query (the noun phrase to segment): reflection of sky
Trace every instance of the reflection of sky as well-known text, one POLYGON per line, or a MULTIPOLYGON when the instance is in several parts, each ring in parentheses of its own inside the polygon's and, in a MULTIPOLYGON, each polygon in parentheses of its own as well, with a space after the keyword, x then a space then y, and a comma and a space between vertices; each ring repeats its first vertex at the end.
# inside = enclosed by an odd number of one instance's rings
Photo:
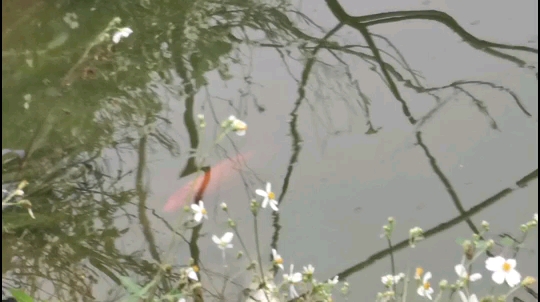
MULTIPOLYGON (((319 279, 325 278, 365 259, 387 245, 379 238, 381 227, 390 214, 397 219, 396 241, 406 238, 409 227, 418 226, 428 229, 459 214, 420 148, 413 146, 415 138, 397 103, 377 75, 356 59, 345 58, 364 92, 372 98, 371 115, 374 126, 383 128, 377 135, 365 136, 365 120, 359 110, 351 112, 352 99, 357 96, 352 88, 340 85, 343 68, 315 66, 309 84, 308 98, 299 112, 299 128, 303 141, 299 162, 295 167, 289 190, 280 211, 282 228, 278 247, 287 264, 294 263, 298 268, 309 263, 314 265, 319 279)), ((469 79, 494 81, 515 90, 533 115, 533 119, 526 119, 506 93, 482 87, 467 86, 470 92, 484 101, 502 131, 498 132, 490 128, 487 119, 462 95, 452 98, 449 104, 423 127, 423 139, 458 193, 463 205, 467 209, 513 183, 537 166, 537 125, 537 81, 525 71, 470 47, 449 30, 433 22, 418 21, 395 25, 376 26, 371 30, 392 39, 412 67, 425 77, 427 85, 442 85, 457 80, 469 79)), ((249 165, 263 179, 280 188, 291 152, 288 124, 290 111, 297 96, 297 86, 273 49, 253 50, 251 78, 256 85, 251 86, 251 92, 266 110, 261 114, 256 111, 251 100, 239 97, 238 90, 247 86, 240 80, 233 80, 224 87, 218 77, 210 76, 211 95, 239 100, 238 110, 247 110, 248 134, 244 139, 233 138, 241 151, 254 150, 256 157, 249 165)), ((525 9, 501 2, 496 6, 508 5, 487 14, 479 3, 458 2, 446 8, 433 1, 430 7, 445 10, 475 34, 504 43, 524 43, 536 32, 528 30, 537 19, 529 14, 531 3, 525 9), (502 19, 512 21, 510 26, 495 22, 502 19), (469 22, 481 21, 472 27, 469 22)), ((436 279, 454 278, 453 266, 460 261, 460 249, 454 239, 469 235, 471 230, 461 224, 422 243, 413 252, 405 251, 397 254, 398 269, 402 271, 421 265, 434 272, 436 279)), ((485 219, 492 223, 494 233, 517 229, 538 207, 532 202, 538 195, 535 181, 531 186, 506 198, 473 218, 476 224, 485 219)), ((228 189, 215 197, 209 196, 208 205, 227 200, 250 250, 254 252, 252 228, 245 192, 228 189)), ((164 200, 185 181, 174 180, 182 161, 164 160, 153 164, 152 186, 155 200, 164 200)), ((349 281, 352 286, 351 299, 366 299, 375 296, 375 290, 364 291, 363 288, 379 288, 379 276, 389 273, 389 260, 385 259, 352 276, 349 281)), ((428 112, 435 103, 432 98, 401 89, 416 118, 428 112)), ((328 29, 336 23, 322 2, 305 12, 328 29)), ((206 237, 200 240, 205 265, 220 265, 219 252, 206 237)), ((388 2, 371 2, 369 7, 355 5, 343 4, 350 14, 389 11, 388 2)), ((269 253, 269 237, 272 233, 268 212, 261 214, 261 247, 265 259, 269 253)), ((222 234, 225 218, 217 210, 202 231, 222 234)), ((532 260, 524 251, 520 265, 524 274, 537 275, 537 270, 528 265, 532 260)), ((339 33, 349 44, 361 40, 354 30, 346 29, 339 33)), ((225 118, 231 111, 223 101, 213 103, 220 118, 225 118)), ((290 60, 289 68, 298 80, 303 65, 290 60)), ((414 8, 411 3, 399 2, 393 9, 414 8)), ((536 237, 530 238, 531 247, 536 246, 536 237)), ((427 8, 417 0, 416 9, 427 8)), ((206 97, 201 93, 198 101, 201 105, 206 97)), ((320 57, 332 60, 322 51, 320 57)), ((182 128, 180 115, 175 119, 182 128)))
MULTIPOLYGON (((298 269, 310 263, 315 266, 316 279, 328 278, 387 247, 379 237, 382 225, 391 214, 397 219, 396 241, 406 238, 408 229, 416 225, 428 229, 459 214, 441 183, 434 174, 423 151, 415 145, 414 129, 403 116, 397 102, 376 73, 369 70, 369 65, 352 57, 344 57, 364 93, 372 98, 371 118, 375 128, 383 127, 376 135, 366 136, 366 120, 355 102, 358 97, 355 89, 346 83, 343 66, 315 65, 308 84, 308 95, 299 112, 299 130, 303 140, 301 153, 280 211, 281 230, 278 250, 285 260, 285 268, 292 262, 298 269)), ((537 80, 529 72, 472 48, 451 31, 434 22, 416 21, 376 26, 370 30, 392 40, 411 66, 424 77, 426 85, 437 86, 457 80, 480 80, 493 81, 515 90, 533 116, 528 120, 508 96, 500 91, 469 85, 470 92, 484 101, 501 131, 491 129, 486 119, 463 94, 452 98, 448 92, 449 104, 423 126, 423 139, 459 195, 465 210, 513 183, 538 166, 537 129, 538 106, 537 80)), ((223 141, 224 148, 231 150, 231 140, 240 152, 253 151, 256 155, 248 165, 258 176, 245 172, 249 190, 245 192, 239 178, 230 186, 204 198, 211 219, 203 227, 200 241, 203 270, 222 272, 221 253, 210 240, 212 234, 223 235, 226 227, 226 217, 217 207, 221 201, 227 202, 250 254, 256 254, 248 199, 255 197, 254 190, 270 180, 279 196, 291 152, 291 138, 289 134, 289 114, 297 97, 297 83, 289 76, 291 71, 298 80, 303 64, 289 59, 287 68, 273 49, 268 48, 252 50, 242 47, 251 58, 252 66, 233 66, 231 70, 237 77, 224 85, 215 72, 208 74, 209 89, 198 94, 195 114, 204 112, 208 121, 206 136, 201 139, 204 150, 208 150, 215 135, 214 111, 219 122, 233 113, 249 124, 248 136, 223 141), (262 114, 256 111, 253 98, 266 109, 262 114), (249 74, 254 84, 250 86, 245 83, 243 76, 249 74), (233 100, 234 110, 222 99, 233 100), (242 97, 240 90, 250 93, 242 97)), ((420 1, 370 1, 357 6, 357 1, 340 1, 352 16, 401 9, 440 9, 450 14, 468 30, 482 38, 503 43, 523 44, 537 34, 537 2, 477 1, 431 1, 427 6, 420 1)), ((173 224, 179 213, 163 213, 162 209, 168 197, 194 177, 177 178, 185 163, 189 142, 183 121, 183 103, 177 101, 180 97, 158 88, 162 100, 170 106, 171 136, 178 140, 182 155, 175 158, 160 148, 149 155, 147 180, 151 194, 147 202, 148 206, 173 224)), ((397 256, 398 270, 411 272, 418 264, 433 272, 436 278, 454 279, 453 265, 459 262, 461 249, 455 242, 456 237, 467 237, 472 231, 463 223, 422 243, 414 250, 399 252, 397 256)), ((477 225, 484 219, 491 222, 494 234, 510 231, 517 234, 517 227, 537 211, 537 181, 527 188, 516 192, 472 218, 477 225)), ((371 299, 381 287, 380 276, 389 273, 389 259, 384 259, 351 277, 351 301, 371 299)), ((305 13, 326 29, 335 26, 336 21, 323 2, 303 1, 305 13)), ((431 97, 400 89, 416 118, 426 113, 436 104, 431 97)), ((264 262, 270 255, 269 243, 272 232, 270 210, 260 213, 261 248, 264 262)), ((159 247, 166 249, 171 238, 170 232, 148 211, 159 247)), ((147 250, 139 227, 132 227, 124 245, 127 250, 147 250)), ((537 276, 536 261, 526 250, 521 255, 519 266, 523 274, 537 276)), ((231 266, 225 273, 237 276, 236 270, 245 268, 245 262, 234 260, 235 252, 241 247, 235 237, 235 250, 226 252, 231 266)), ((346 27, 336 40, 351 44, 364 43, 356 31, 346 27)), ((174 262, 184 264, 190 259, 184 244, 174 252, 174 262)), ((211 151, 208 163, 215 164, 222 157, 211 151)), ((335 60, 322 50, 319 57, 335 65, 335 60)), ((136 165, 136 155, 125 155, 123 161, 136 165)), ((529 246, 537 250, 537 236, 530 236, 529 246)), ((249 274, 241 274, 236 281, 249 281, 249 274)), ((127 187, 133 187, 133 179, 124 182, 127 187)), ((522 58, 533 59, 528 53, 522 58)))

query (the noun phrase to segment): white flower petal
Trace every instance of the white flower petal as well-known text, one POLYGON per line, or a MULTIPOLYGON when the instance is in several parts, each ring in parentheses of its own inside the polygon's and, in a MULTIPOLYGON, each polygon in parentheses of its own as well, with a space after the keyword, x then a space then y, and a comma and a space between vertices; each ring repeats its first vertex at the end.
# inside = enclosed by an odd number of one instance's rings
POLYGON ((246 130, 238 130, 234 132, 239 136, 245 136, 246 132, 246 130))
POLYGON ((189 278, 193 280, 198 281, 198 277, 196 272, 192 269, 190 269, 188 273, 188 278, 189 278))
POLYGON ((254 192, 258 195, 266 198, 268 197, 268 193, 267 192, 260 189, 258 189, 254 192))
POLYGON ((458 293, 460 297, 462 302, 469 302, 469 300, 465 294, 466 293, 464 293, 461 291, 458 292, 458 293))
POLYGON ((497 257, 491 257, 487 259, 486 260, 485 265, 487 270, 492 271, 497 271, 501 270, 505 260, 504 258, 500 256, 495 256, 497 257))
POLYGON ((424 297, 425 295, 425 291, 423 287, 424 286, 421 286, 417 288, 417 294, 420 296, 424 297))
POLYGON ((267 198, 266 196, 262 202, 261 206, 262 208, 266 208, 269 202, 268 196, 267 198))
POLYGON ((191 204, 191 209, 195 212, 199 212, 201 211, 201 207, 197 204, 191 204))
POLYGON ((515 270, 512 270, 508 272, 505 277, 506 281, 510 287, 513 287, 517 285, 521 282, 521 277, 520 273, 515 270))
POLYGON ((267 193, 271 192, 271 183, 269 182, 267 182, 266 187, 266 191, 267 193))
POLYGON ((232 241, 234 234, 232 232, 228 232, 226 233, 225 233, 221 239, 222 242, 225 243, 229 243, 232 241))
POLYGON ((113 43, 118 44, 116 43, 120 43, 119 42, 122 37, 120 32, 116 32, 113 36, 112 39, 113 43))
POLYGON ((196 222, 200 222, 202 220, 203 216, 204 215, 200 212, 196 212, 198 213, 195 213, 193 218, 196 222))
POLYGON ((213 234, 212 239, 214 243, 219 245, 220 243, 221 245, 221 241, 220 238, 215 235, 214 236, 213 234))
POLYGON ((426 274, 425 272, 423 279, 423 283, 427 283, 432 277, 432 276, 431 272, 427 272, 426 274))
POLYGON ((504 283, 505 279, 505 273, 502 271, 497 271, 492 274, 492 280, 496 283, 500 285, 500 284, 504 283))
POLYGON ((474 273, 476 274, 473 274, 469 276, 469 280, 472 282, 479 280, 482 278, 482 275, 478 273, 474 273))
POLYGON ((279 211, 278 204, 279 203, 275 200, 269 200, 270 207, 275 211, 277 211, 275 212, 279 211))
POLYGON ((225 246, 225 247, 230 249, 233 248, 233 244, 230 244, 230 243, 225 246))
POLYGON ((425 296, 430 300, 432 300, 432 295, 434 292, 433 288, 430 288, 425 291, 425 296))
POLYGON ((295 289, 295 287, 291 284, 289 288, 289 292, 290 298, 294 299, 295 298, 299 297, 299 295, 295 289))
POLYGON ((464 265, 460 264, 459 264, 455 266, 455 271, 460 278, 467 278, 467 271, 464 265))
POLYGON ((476 295, 474 294, 473 294, 469 297, 469 301, 467 302, 479 302, 479 301, 476 295))
POLYGON ((296 283, 302 281, 302 274, 300 273, 294 273, 291 278, 291 282, 296 283))

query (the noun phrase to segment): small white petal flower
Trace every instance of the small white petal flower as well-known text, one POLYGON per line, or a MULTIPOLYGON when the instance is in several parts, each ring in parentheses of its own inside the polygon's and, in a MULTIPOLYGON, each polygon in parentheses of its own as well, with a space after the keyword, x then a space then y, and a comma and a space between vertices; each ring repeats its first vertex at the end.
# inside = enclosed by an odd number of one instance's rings
POLYGON ((258 195, 264 197, 264 198, 261 205, 262 208, 266 208, 267 205, 270 204, 270 206, 274 211, 278 211, 278 202, 274 199, 276 198, 275 194, 271 190, 271 185, 268 181, 266 185, 266 190, 257 189, 255 192, 258 195))
POLYGON ((381 281, 385 286, 390 287, 394 285, 399 283, 404 277, 404 275, 403 273, 399 274, 394 276, 390 275, 391 274, 381 277, 381 281), (401 275, 403 274, 403 276, 401 275))
POLYGON ((122 38, 126 38, 133 33, 132 29, 129 28, 129 27, 125 27, 120 29, 113 35, 112 40, 115 44, 119 43, 119 42, 122 38))
POLYGON ((337 284, 339 281, 339 276, 337 275, 333 278, 328 280, 328 284, 333 285, 337 284))
POLYGON ((515 259, 506 259, 500 256, 488 258, 485 263, 486 265, 486 269, 493 272, 492 279, 495 283, 500 284, 504 283, 505 280, 509 286, 513 287, 519 284, 521 280, 521 274, 515 270, 517 263, 515 259))
POLYGON ((482 278, 481 274, 477 273, 470 275, 468 273, 466 268, 463 264, 459 264, 455 266, 455 270, 457 274, 461 279, 466 280, 473 282, 478 280, 482 278))
POLYGON ((217 247, 223 250, 224 250, 227 248, 232 248, 233 246, 231 243, 232 240, 234 235, 232 232, 227 232, 220 238, 215 235, 212 236, 212 239, 215 244, 219 246, 217 247))
POLYGON ((275 265, 282 269, 282 270, 284 269, 283 264, 283 260, 281 256, 279 255, 275 249, 272 249, 272 253, 273 261, 274 265, 275 265))
POLYGON ((381 281, 385 286, 389 286, 388 287, 393 285, 393 276, 391 275, 387 275, 382 277, 381 276, 381 281))
POLYGON ((194 267, 190 267, 186 270, 188 278, 193 280, 198 281, 198 278, 196 270, 199 268, 195 269, 194 267))
POLYGON ((307 267, 303 267, 304 274, 309 275, 313 275, 315 268, 310 264, 309 263, 307 267))
POLYGON ((474 294, 467 298, 466 294, 461 291, 458 292, 458 293, 462 301, 463 302, 479 302, 479 301, 476 295, 474 294))
POLYGON ((427 298, 432 301, 432 295, 434 291, 429 281, 430 280, 432 276, 431 272, 427 272, 424 276, 422 282, 422 283, 419 288, 418 286, 417 293, 419 295, 427 298))
POLYGON ((292 283, 297 283, 301 281, 302 281, 302 274, 300 273, 295 273, 293 272, 294 268, 294 266, 292 263, 290 266, 290 274, 284 274, 283 277, 285 281, 292 283))
POLYGON ((202 200, 198 202, 200 203, 198 204, 192 204, 191 207, 194 213, 194 215, 193 219, 197 222, 201 222, 201 221, 203 217, 207 219, 208 219, 207 212, 207 211, 204 207, 204 203, 202 200))
POLYGON ((228 207, 226 203, 224 202, 223 201, 220 205, 221 209, 225 211, 229 208, 228 207))
POLYGON ((238 119, 233 115, 232 114, 229 118, 229 120, 231 123, 232 130, 239 136, 243 136, 246 134, 247 128, 247 124, 243 121, 239 119, 238 119))

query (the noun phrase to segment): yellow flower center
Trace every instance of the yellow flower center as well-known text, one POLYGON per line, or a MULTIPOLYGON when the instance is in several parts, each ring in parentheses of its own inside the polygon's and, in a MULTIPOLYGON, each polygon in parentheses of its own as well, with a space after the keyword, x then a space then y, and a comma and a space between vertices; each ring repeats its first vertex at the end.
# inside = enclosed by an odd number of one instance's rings
POLYGON ((415 277, 416 279, 420 279, 423 274, 424 270, 422 269, 424 268, 418 267, 416 269, 415 277))
POLYGON ((511 265, 507 262, 506 261, 503 265, 502 269, 504 270, 502 271, 509 272, 511 269, 511 265))
POLYGON ((283 264, 283 259, 280 257, 277 258, 273 261, 277 264, 283 264))
POLYGON ((272 200, 276 199, 275 198, 275 193, 272 192, 268 192, 268 198, 272 200))
POLYGON ((192 267, 193 271, 197 273, 197 271, 198 273, 200 269, 199 268, 197 265, 193 265, 192 267))
POLYGON ((431 286, 430 282, 426 282, 423 284, 424 290, 428 290, 431 286))
POLYGON ((201 212, 203 215, 207 215, 207 211, 204 207, 201 211, 201 212))

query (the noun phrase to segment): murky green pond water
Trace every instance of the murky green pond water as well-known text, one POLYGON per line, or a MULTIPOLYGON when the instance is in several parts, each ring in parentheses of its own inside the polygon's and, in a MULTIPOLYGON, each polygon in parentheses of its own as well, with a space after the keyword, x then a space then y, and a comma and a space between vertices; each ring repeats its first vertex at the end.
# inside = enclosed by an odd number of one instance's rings
MULTIPOLYGON (((245 301, 252 279, 260 277, 260 269, 245 270, 254 261, 270 268, 272 247, 283 257, 284 270, 276 273, 277 282, 293 263, 297 272, 311 263, 320 282, 339 275, 333 301, 374 301, 377 293, 385 290, 380 277, 394 271, 412 274, 418 265, 433 273, 433 286, 442 279, 455 280, 454 266, 462 260, 462 247, 456 242, 482 230, 481 221, 489 221, 490 229, 484 236, 498 241, 491 254, 517 258, 520 274, 538 277, 538 234, 532 229, 523 245, 499 245, 501 238, 521 240, 520 226, 538 212, 538 55, 538 1, 298 1, 96 1, 2 1, 2 148, 19 151, 2 154, 2 184, 8 195, 23 179, 28 183, 21 198, 30 201, 35 220, 24 207, 3 204, 2 285, 5 294, 17 287, 41 301, 120 301, 127 296, 122 284, 123 276, 143 285, 160 276, 151 293, 162 294, 175 289, 195 294, 194 301, 245 301), (260 209, 254 221, 250 203, 263 201, 255 192, 270 182, 280 210, 260 209), (182 209, 198 199, 204 200, 208 218, 197 226, 182 209), (248 125, 245 136, 222 132, 221 123, 233 115, 248 125), (202 290, 194 289, 181 273, 191 260, 197 263, 202 290), (233 248, 225 250, 226 268, 221 251, 210 238, 234 230, 233 248), (420 226, 427 237, 413 249, 408 246, 409 229, 420 226), (381 234, 389 216, 396 220, 391 249, 381 234), (197 177, 204 183, 195 195, 178 193, 197 177), (348 295, 339 294, 345 280, 349 285, 348 295), (199 169, 213 166, 206 175, 199 169), (228 212, 219 207, 225 201, 228 212)), ((485 296, 493 291, 491 280, 481 261, 473 267, 485 275, 475 291, 485 296)), ((516 301, 534 301, 537 284, 515 292, 516 301)), ((409 287, 410 301, 420 301, 413 279, 409 287)), ((440 301, 459 301, 459 297, 446 295, 440 301)))

